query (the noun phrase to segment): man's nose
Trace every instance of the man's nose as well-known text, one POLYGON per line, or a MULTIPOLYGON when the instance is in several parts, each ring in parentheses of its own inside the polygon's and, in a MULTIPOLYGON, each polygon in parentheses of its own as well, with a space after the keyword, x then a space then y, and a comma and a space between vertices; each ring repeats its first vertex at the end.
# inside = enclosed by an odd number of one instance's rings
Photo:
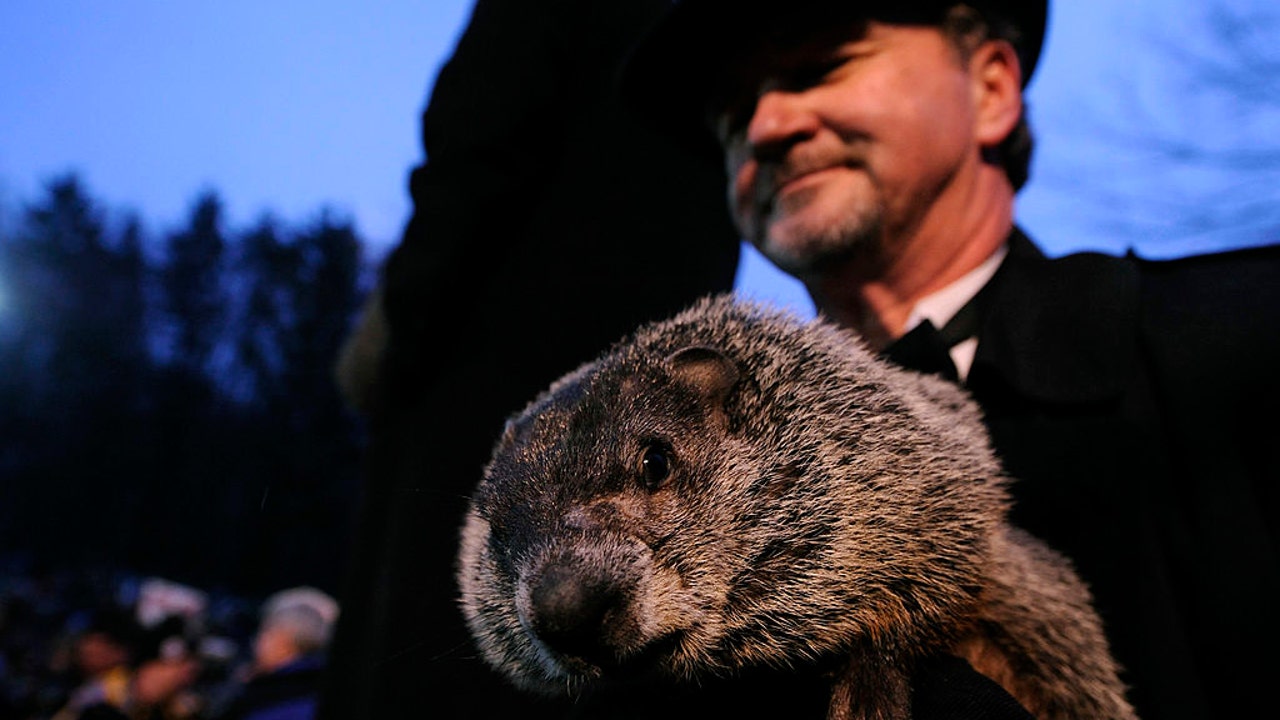
POLYGON ((752 154, 759 159, 771 159, 796 143, 810 136, 817 130, 818 124, 816 115, 807 109, 800 94, 777 88, 764 88, 760 93, 746 132, 746 139, 752 154))

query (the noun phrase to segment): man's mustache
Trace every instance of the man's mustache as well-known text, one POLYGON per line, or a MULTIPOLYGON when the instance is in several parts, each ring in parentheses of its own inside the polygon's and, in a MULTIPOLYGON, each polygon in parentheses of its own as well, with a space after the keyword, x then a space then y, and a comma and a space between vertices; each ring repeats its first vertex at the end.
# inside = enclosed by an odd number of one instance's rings
POLYGON ((817 172, 835 168, 847 168, 854 169, 866 167, 862 157, 852 156, 836 157, 811 155, 794 155, 778 161, 759 161, 752 186, 752 199, 759 209, 764 209, 772 206, 779 191, 791 182, 817 172))

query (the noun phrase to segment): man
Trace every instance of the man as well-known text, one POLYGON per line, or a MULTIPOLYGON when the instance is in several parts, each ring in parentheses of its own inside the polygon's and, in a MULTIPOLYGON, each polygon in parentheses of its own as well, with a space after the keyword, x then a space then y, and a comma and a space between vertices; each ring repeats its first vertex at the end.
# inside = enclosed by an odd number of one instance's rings
POLYGON ((133 609, 111 606, 96 611, 74 643, 74 665, 81 682, 73 691, 64 706, 53 715, 54 720, 149 720, 162 717, 171 720, 193 717, 196 712, 197 698, 192 690, 201 670, 201 661, 189 652, 184 639, 185 627, 180 617, 172 616, 145 625, 133 609))
POLYGON ((314 717, 321 688, 322 674, 332 628, 339 615, 338 603, 325 592, 309 587, 297 587, 275 593, 263 603, 258 631, 254 639, 251 674, 225 711, 216 715, 223 720, 309 720, 314 717))
POLYGON ((130 700, 134 669, 140 661, 146 633, 132 613, 122 609, 111 607, 95 611, 88 624, 75 638, 72 648, 72 662, 79 684, 71 693, 66 703, 54 716, 55 720, 76 720, 88 713, 122 716, 124 708, 130 700))
POLYGON ((1240 717, 1265 704, 1266 658, 1280 637, 1274 602, 1280 587, 1277 534, 1280 463, 1269 447, 1280 428, 1271 409, 1280 401, 1280 245, 1166 262, 1083 254, 1048 260, 1013 222, 1015 194, 1026 178, 1031 145, 1021 92, 1037 62, 1048 2, 817 2, 802 0, 683 0, 636 49, 623 79, 624 96, 642 117, 689 147, 719 147, 729 176, 729 206, 743 235, 774 263, 803 282, 819 311, 856 330, 893 360, 963 382, 982 405, 995 445, 1016 482, 1014 520, 1072 557, 1092 589, 1140 717, 1240 717))

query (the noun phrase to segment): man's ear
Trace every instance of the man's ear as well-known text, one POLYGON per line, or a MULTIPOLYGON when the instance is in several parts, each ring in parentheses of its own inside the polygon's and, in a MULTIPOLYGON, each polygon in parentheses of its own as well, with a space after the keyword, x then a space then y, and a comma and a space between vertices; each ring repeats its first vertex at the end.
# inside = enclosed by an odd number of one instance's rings
POLYGON ((990 40, 981 44, 974 52, 970 60, 970 75, 973 80, 973 89, 976 112, 975 125, 975 137, 982 147, 991 148, 999 145, 1016 126, 1022 112, 1022 98, 1021 69, 1017 54, 1012 44, 1004 40, 990 40))

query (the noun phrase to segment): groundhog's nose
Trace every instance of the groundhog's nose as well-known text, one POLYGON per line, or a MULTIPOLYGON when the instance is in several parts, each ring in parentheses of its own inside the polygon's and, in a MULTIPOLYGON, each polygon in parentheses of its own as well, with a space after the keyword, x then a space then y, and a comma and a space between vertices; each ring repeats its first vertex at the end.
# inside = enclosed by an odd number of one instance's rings
POLYGON ((563 560, 545 565, 531 592, 532 626, 537 636, 552 650, 564 656, 581 659, 598 666, 609 665, 616 661, 616 655, 609 642, 613 611, 621 605, 624 596, 615 583, 570 560, 563 560))

